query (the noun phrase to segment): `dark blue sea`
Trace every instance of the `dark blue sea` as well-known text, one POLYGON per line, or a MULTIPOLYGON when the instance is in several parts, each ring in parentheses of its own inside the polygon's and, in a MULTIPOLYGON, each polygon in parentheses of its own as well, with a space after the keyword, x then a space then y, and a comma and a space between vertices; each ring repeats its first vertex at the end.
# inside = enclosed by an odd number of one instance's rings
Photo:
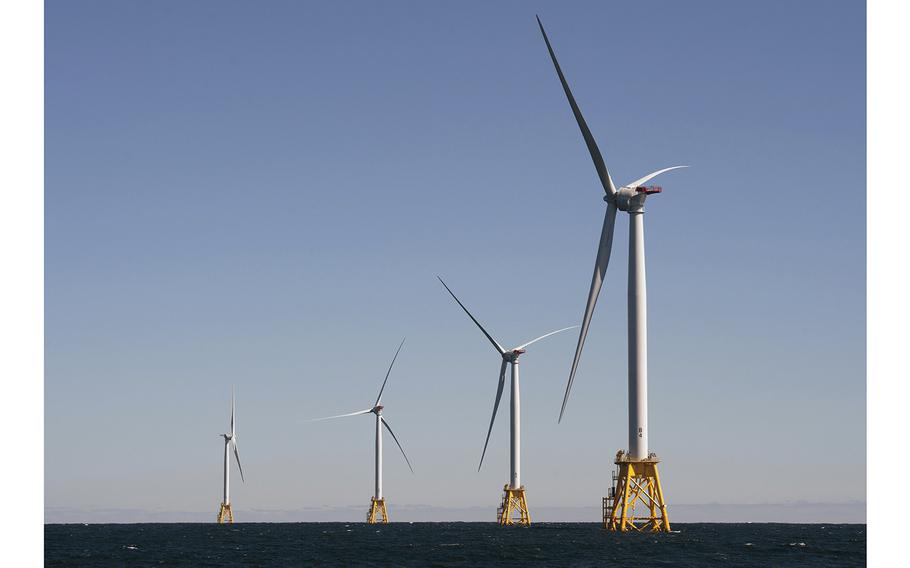
POLYGON ((677 524, 670 534, 611 534, 594 523, 539 523, 528 528, 500 527, 492 523, 394 523, 382 526, 353 523, 240 523, 232 525, 202 524, 137 524, 45 525, 45 562, 46 566, 265 566, 269 567, 302 566, 651 566, 820 567, 864 566, 866 557, 866 525, 853 524, 677 524))

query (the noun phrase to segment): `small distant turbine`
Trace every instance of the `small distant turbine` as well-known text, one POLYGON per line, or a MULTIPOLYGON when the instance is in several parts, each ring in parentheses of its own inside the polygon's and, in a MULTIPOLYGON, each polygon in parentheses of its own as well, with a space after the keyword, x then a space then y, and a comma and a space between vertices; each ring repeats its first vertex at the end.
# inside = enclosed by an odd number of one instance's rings
POLYGON ((230 481, 229 477, 230 469, 230 450, 232 449, 241 476, 241 480, 244 481, 242 467, 240 461, 237 445, 235 425, 235 406, 233 389, 232 388, 231 399, 231 410, 230 433, 218 435, 224 438, 224 458, 223 481, 223 500, 221 504, 217 519, 218 524, 226 522, 233 523, 233 516, 230 501, 230 481))
POLYGON ((524 487, 521 483, 520 470, 520 400, 518 358, 526 352, 525 348, 538 341, 555 334, 579 326, 572 326, 553 331, 506 351, 483 327, 439 276, 437 277, 449 293, 487 338, 502 358, 498 384, 490 423, 478 469, 480 472, 504 388, 507 365, 511 365, 511 399, 510 458, 510 483, 505 485, 503 499, 498 516, 498 522, 503 525, 510 524, 530 525, 530 517, 526 500, 524 487), (519 518, 513 521, 513 514, 519 518))
POLYGON ((384 407, 381 404, 381 398, 390 374, 399 353, 404 343, 403 339, 390 365, 376 400, 372 407, 364 410, 345 414, 315 419, 311 421, 319 421, 352 416, 362 415, 372 413, 376 415, 375 436, 375 491, 367 517, 367 522, 371 524, 388 522, 388 514, 382 488, 382 426, 386 428, 393 438, 400 450, 409 468, 413 474, 413 468, 400 443, 382 413, 384 407))
POLYGON ((557 74, 593 161, 605 195, 607 206, 592 279, 577 345, 558 420, 563 418, 591 320, 611 254, 616 210, 628 212, 630 220, 628 282, 628 377, 629 413, 628 452, 618 451, 615 463, 619 466, 619 474, 604 507, 604 526, 610 530, 647 529, 655 531, 669 531, 670 527, 657 469, 658 457, 648 451, 647 407, 647 361, 646 294, 643 220, 645 201, 648 195, 660 193, 662 188, 643 185, 660 174, 686 166, 669 167, 648 174, 617 189, 608 171, 602 156, 574 98, 538 16, 538 23, 557 74), (634 505, 640 499, 648 509, 648 515, 635 517, 634 505))

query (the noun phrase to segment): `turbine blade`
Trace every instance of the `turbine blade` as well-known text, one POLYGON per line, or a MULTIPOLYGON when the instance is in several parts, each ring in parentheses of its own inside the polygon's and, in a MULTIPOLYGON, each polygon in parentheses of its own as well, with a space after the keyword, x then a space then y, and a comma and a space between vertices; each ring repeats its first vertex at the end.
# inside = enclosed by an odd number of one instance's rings
POLYGON ((583 318, 576 350, 559 417, 559 422, 561 422, 566 406, 591 320, 611 254, 615 220, 617 208, 614 204, 610 202, 606 212, 591 285, 583 318))
POLYGON ((246 481, 244 479, 243 472, 239 456, 236 439, 232 437, 231 442, 233 448, 233 452, 240 472, 242 481, 246 481))
POLYGON ((586 144, 595 165, 596 170, 606 194, 611 197, 616 193, 616 189, 596 142, 588 127, 576 102, 559 64, 539 17, 536 18, 545 41, 551 58, 586 144))
POLYGON ((645 183, 651 179, 661 174, 672 170, 690 167, 685 165, 680 165, 682 166, 677 166, 665 168, 651 173, 643 177, 628 184, 626 187, 631 187, 633 188, 641 185, 645 183))
POLYGON ((412 473, 414 473, 413 468, 400 443, 384 417, 380 416, 380 419, 382 423, 391 435, 398 446, 402 454, 405 459, 408 466, 412 473))
POLYGON ((505 349, 497 342, 493 338, 483 327, 479 322, 469 311, 459 299, 455 295, 442 279, 437 274, 437 277, 442 284, 450 294, 488 339, 499 353, 501 355, 505 354, 505 349))
POLYGON ((505 375, 507 364, 506 359, 503 359, 501 367, 497 390, 492 415, 482 454, 478 468, 478 471, 480 471, 492 430, 495 419, 503 392, 505 381, 505 375))
POLYGON ((551 332, 530 341, 515 348, 515 350, 522 349, 538 341, 555 334, 571 329, 579 327, 580 326, 574 325, 551 332))
POLYGON ((371 413, 372 412, 372 408, 364 410, 345 414, 326 417, 313 419, 309 420, 309 422, 321 421, 326 420, 344 417, 353 416, 371 413))
POLYGON ((377 406, 381 400, 382 393, 385 387, 391 371, 397 357, 404 343, 405 339, 403 339, 391 363, 381 387, 379 394, 374 405, 377 406))
POLYGON ((235 429, 235 408, 234 391, 232 386, 231 410, 231 435, 233 436, 235 429))

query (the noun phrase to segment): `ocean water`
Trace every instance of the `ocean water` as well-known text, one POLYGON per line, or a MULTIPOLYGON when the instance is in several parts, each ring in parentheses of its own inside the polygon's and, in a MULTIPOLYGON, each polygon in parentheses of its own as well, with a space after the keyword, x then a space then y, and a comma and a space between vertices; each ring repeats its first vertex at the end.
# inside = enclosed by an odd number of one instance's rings
POLYGON ((539 523, 527 528, 500 527, 492 523, 393 523, 381 526, 358 523, 239 523, 230 525, 178 523, 174 524, 143 524, 45 525, 45 566, 54 566, 394 566, 668 566, 691 567, 716 566, 756 567, 817 566, 821 567, 864 566, 866 557, 866 526, 858 524, 678 524, 670 534, 607 534, 595 523, 539 523))

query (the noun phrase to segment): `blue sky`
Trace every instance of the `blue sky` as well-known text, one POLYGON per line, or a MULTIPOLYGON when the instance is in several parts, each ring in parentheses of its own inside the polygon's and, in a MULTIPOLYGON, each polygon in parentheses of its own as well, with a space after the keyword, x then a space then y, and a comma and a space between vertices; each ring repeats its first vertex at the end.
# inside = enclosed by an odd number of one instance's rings
MULTIPOLYGON (((649 295, 651 448, 661 456, 665 491, 671 505, 709 503, 843 502, 865 500, 865 7, 861 2, 733 3, 726 2, 385 4, 51 2, 46 9, 46 507, 216 512, 220 494, 221 443, 215 435, 227 429, 230 385, 238 391, 238 435, 247 483, 231 488, 236 509, 367 505, 372 488, 372 425, 366 416, 309 425, 307 419, 369 406, 400 338, 408 337, 384 398, 387 415, 413 461, 416 475, 387 446, 385 490, 391 504, 495 506, 508 472, 506 413, 501 410, 482 473, 476 470, 495 389, 499 360, 434 278, 440 273, 500 342, 514 344, 581 320, 603 212, 602 191, 533 19, 540 13, 568 80, 618 184, 659 168, 684 162, 692 168, 658 178, 665 192, 649 199, 646 226, 649 295)), ((626 216, 619 216, 613 257, 563 424, 555 424, 575 344, 569 333, 536 344, 522 361, 523 471, 530 506, 581 506, 605 495, 613 453, 626 444, 626 216)))

